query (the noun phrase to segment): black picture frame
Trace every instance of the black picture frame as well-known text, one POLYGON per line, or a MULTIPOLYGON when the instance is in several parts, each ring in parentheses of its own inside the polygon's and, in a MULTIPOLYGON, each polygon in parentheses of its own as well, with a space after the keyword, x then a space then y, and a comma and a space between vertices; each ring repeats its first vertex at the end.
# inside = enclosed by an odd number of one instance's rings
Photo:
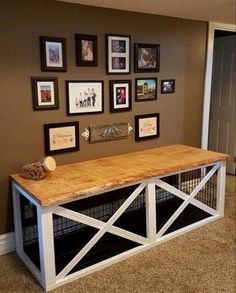
POLYGON ((110 80, 110 112, 113 113, 119 112, 130 111, 132 110, 132 81, 130 80, 110 80))
POLYGON ((45 36, 41 36, 39 37, 40 43, 40 53, 41 67, 41 71, 54 72, 66 72, 67 70, 66 46, 66 39, 64 38, 52 37, 45 36))
POLYGON ((144 78, 146 77, 142 78, 136 78, 135 81, 135 101, 138 102, 143 102, 148 101, 157 100, 157 95, 158 79, 155 77, 144 78))
POLYGON ((159 72, 160 70, 160 45, 158 44, 151 44, 135 43, 134 46, 134 72, 159 72))
POLYGON ((152 113, 150 114, 136 115, 135 118, 135 141, 141 141, 158 138, 160 137, 160 114, 158 113, 152 113))
POLYGON ((33 110, 35 111, 50 110, 54 110, 59 109, 59 99, 58 82, 58 78, 56 77, 31 77, 32 98, 33 100, 33 110))
POLYGON ((66 80, 66 90, 67 112, 67 116, 78 115, 83 115, 103 113, 104 111, 104 80, 87 81, 89 80, 66 80))
POLYGON ((70 152, 78 151, 79 149, 79 124, 78 120, 73 122, 57 123, 48 124, 44 124, 44 135, 45 151, 45 155, 52 155, 70 152))
POLYGON ((126 35, 108 34, 106 34, 106 73, 109 74, 130 74, 131 69, 131 37, 126 35))
POLYGON ((79 66, 98 66, 98 46, 97 37, 96 35, 76 34, 75 35, 76 55, 76 65, 79 66))
POLYGON ((175 93, 175 79, 164 79, 166 80, 161 80, 161 94, 168 94, 175 93))

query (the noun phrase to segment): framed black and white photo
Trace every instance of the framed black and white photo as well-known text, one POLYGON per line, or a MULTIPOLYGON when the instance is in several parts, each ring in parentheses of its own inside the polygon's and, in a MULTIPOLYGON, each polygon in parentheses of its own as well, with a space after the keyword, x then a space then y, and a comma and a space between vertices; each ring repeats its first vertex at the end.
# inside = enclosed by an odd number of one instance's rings
POLYGON ((135 101, 137 102, 142 101, 146 101, 157 100, 157 78, 136 78, 135 81, 135 101))
POLYGON ((160 130, 159 113, 154 113, 150 114, 140 115, 135 116, 135 139, 136 141, 140 141, 157 138, 160 136, 160 130))
POLYGON ((67 152, 78 151, 79 149, 79 122, 74 122, 57 123, 49 124, 45 124, 44 127, 44 133, 45 151, 45 155, 51 155, 63 153, 67 152))
POLYGON ((107 74, 130 74, 130 46, 131 38, 130 36, 114 35, 108 35, 107 33, 106 38, 106 50, 107 64, 106 69, 107 67, 107 74))
POLYGON ((104 81, 66 81, 66 85, 67 107, 67 116, 73 115, 86 114, 103 113, 104 109, 104 81))
POLYGON ((49 37, 41 36, 40 39, 40 48, 41 66, 41 70, 44 71, 63 71, 63 72, 67 71, 66 49, 66 39, 64 38, 49 37))
POLYGON ((160 70, 160 45, 158 44, 145 44, 135 43, 134 46, 134 72, 159 72, 160 70))
POLYGON ((98 59, 97 36, 93 35, 77 34, 75 35, 76 51, 76 65, 79 66, 97 66, 98 64, 98 59))
POLYGON ((110 112, 115 113, 113 112, 117 112, 130 111, 132 108, 132 87, 131 80, 110 80, 110 112))
POLYGON ((34 111, 47 110, 52 110, 59 109, 59 105, 58 86, 58 79, 55 77, 31 77, 32 94, 33 102, 33 109, 34 111))
POLYGON ((167 80, 161 80, 161 94, 167 94, 174 93, 175 91, 175 79, 169 79, 167 80))

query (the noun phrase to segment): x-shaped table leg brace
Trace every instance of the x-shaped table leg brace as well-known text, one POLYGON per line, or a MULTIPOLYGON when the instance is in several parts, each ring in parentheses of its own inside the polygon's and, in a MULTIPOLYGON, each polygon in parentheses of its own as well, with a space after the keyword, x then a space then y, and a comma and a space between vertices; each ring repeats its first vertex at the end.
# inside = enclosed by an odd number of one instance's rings
MULTIPOLYGON (((187 206, 188 204, 194 200, 194 198, 197 194, 204 186, 207 182, 219 168, 219 166, 215 165, 196 187, 189 196, 172 187, 172 193, 178 196, 182 193, 185 198, 184 202, 181 205, 169 219, 162 228, 161 228, 157 234, 157 239, 158 239, 163 236, 163 235, 166 231, 176 219, 182 212, 187 206)), ((164 187, 168 185, 159 179, 157 179, 156 185, 164 189, 166 188, 164 187)), ((215 212, 212 208, 212 213, 216 213, 215 212)), ((195 204, 196 206, 196 202, 195 200, 195 204)))
MULTIPOLYGON (((80 251, 68 264, 57 276, 56 279, 59 280, 67 275, 73 268, 88 252, 98 241, 111 227, 116 220, 120 217, 127 208, 140 193, 146 186, 147 184, 145 181, 138 186, 128 198, 112 216, 105 224, 104 222, 102 226, 100 229, 92 238, 80 251)), ((56 212, 57 208, 55 208, 56 212)), ((60 211, 60 209, 57 210, 60 211)), ((117 227, 112 227, 115 228, 117 227)))

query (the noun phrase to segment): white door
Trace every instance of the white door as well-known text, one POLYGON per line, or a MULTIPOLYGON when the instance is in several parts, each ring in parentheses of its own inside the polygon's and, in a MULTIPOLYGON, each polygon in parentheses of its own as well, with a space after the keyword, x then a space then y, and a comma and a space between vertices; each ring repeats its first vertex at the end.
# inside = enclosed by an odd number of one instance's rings
POLYGON ((235 58, 236 52, 236 35, 232 35, 230 36, 215 38, 212 82, 211 97, 210 114, 209 137, 209 149, 215 151, 227 153, 231 155, 231 159, 227 161, 227 173, 235 174, 236 152, 236 99, 235 72, 236 62, 235 58))

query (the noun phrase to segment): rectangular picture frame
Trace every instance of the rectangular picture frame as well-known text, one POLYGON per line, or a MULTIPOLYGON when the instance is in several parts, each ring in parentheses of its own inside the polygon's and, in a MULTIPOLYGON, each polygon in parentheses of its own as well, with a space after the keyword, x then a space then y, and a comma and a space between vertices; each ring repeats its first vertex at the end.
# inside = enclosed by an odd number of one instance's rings
POLYGON ((79 149, 79 124, 78 120, 73 122, 57 123, 48 124, 44 124, 44 133, 45 151, 45 155, 52 155, 64 153, 69 152, 78 151, 79 149))
POLYGON ((149 78, 136 78, 135 81, 135 101, 137 102, 141 102, 148 101, 157 100, 157 91, 158 81, 156 77, 151 77, 149 78))
POLYGON ((161 80, 161 94, 168 94, 175 93, 175 79, 164 79, 166 80, 161 80))
POLYGON ((31 77, 32 98, 33 100, 33 110, 35 111, 48 110, 54 110, 59 109, 59 104, 58 83, 58 78, 56 77, 31 77))
POLYGON ((79 66, 98 66, 98 48, 97 37, 96 35, 76 34, 75 35, 76 55, 76 65, 79 66))
POLYGON ((160 70, 160 45, 158 44, 151 44, 135 43, 134 46, 134 72, 159 72, 160 70))
POLYGON ((110 80, 110 112, 113 113, 119 112, 130 111, 132 110, 132 81, 130 80, 110 80))
POLYGON ((130 36, 111 34, 106 34, 106 70, 107 74, 130 74, 130 66, 131 58, 130 54, 131 54, 130 48, 131 44, 131 38, 130 36))
POLYGON ((100 80, 96 81, 84 81, 66 80, 66 90, 67 112, 67 116, 75 115, 96 114, 104 112, 104 81, 100 80))
POLYGON ((153 113, 149 114, 137 115, 135 117, 135 141, 142 141, 152 139, 159 138, 160 134, 160 114, 158 113, 153 113))
POLYGON ((56 72, 54 71, 62 72, 66 72, 67 70, 66 46, 66 39, 64 38, 52 37, 45 36, 41 36, 39 37, 40 43, 40 51, 41 67, 41 71, 47 71, 56 72))

